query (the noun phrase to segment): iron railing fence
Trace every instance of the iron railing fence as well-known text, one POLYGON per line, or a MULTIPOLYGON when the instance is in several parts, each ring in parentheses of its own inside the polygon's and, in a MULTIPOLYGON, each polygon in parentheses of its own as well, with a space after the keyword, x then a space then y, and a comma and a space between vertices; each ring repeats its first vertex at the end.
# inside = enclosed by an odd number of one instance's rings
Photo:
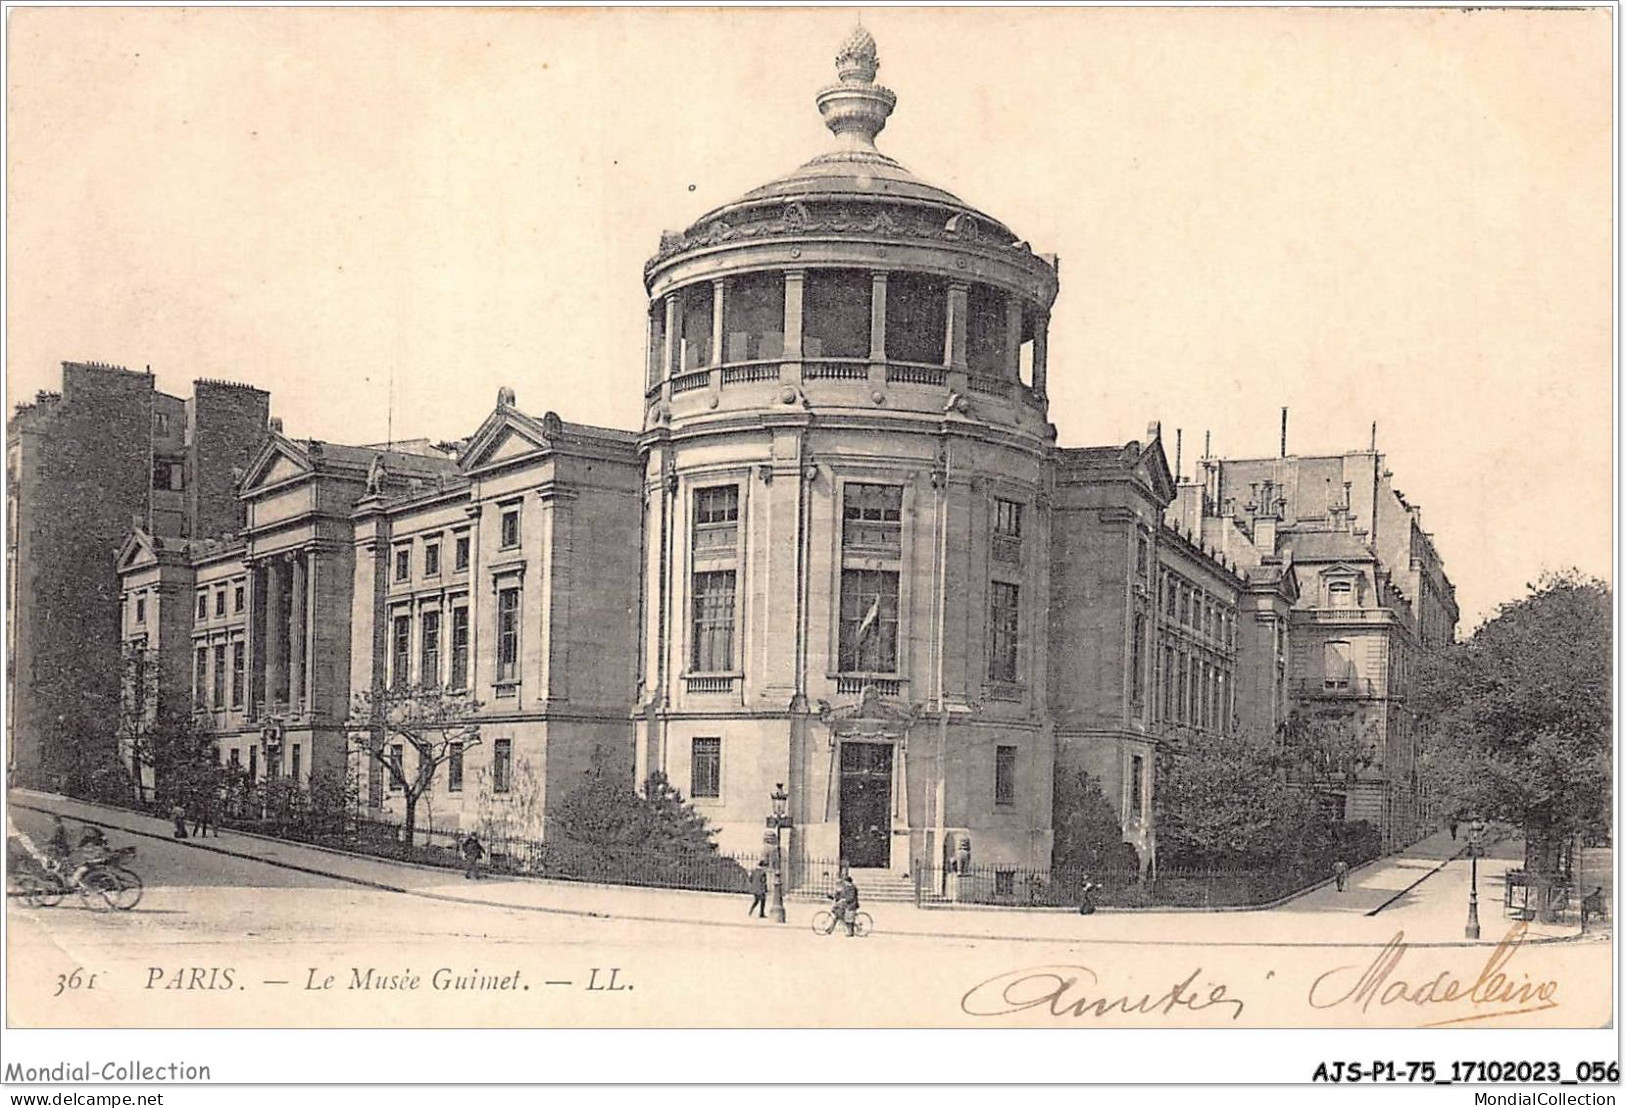
MULTIPOLYGON (((1093 884, 1092 901, 1102 907, 1240 907, 1266 904, 1325 881, 1332 876, 1332 860, 1318 858, 1288 860, 1276 866, 1241 865, 1198 867, 1162 866, 1144 876, 1137 870, 1054 869, 976 864, 958 871, 921 865, 915 867, 917 901, 923 905, 946 902, 1022 907, 1077 907, 1082 900, 1085 883, 1093 884)), ((1377 855, 1359 854, 1342 859, 1351 867, 1364 863, 1377 855)))

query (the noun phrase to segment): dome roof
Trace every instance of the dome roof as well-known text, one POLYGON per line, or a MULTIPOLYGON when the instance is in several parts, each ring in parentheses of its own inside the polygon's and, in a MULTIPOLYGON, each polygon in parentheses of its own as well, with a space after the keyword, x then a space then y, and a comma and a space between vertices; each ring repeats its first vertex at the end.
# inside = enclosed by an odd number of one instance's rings
POLYGON ((1009 233, 1003 224, 968 205, 958 197, 919 178, 899 162, 876 149, 875 140, 895 106, 896 95, 874 81, 880 64, 875 39, 860 23, 843 42, 835 58, 838 82, 819 91, 816 101, 825 123, 838 139, 837 148, 819 155, 787 174, 762 185, 697 219, 693 226, 700 227, 729 211, 763 202, 807 199, 822 196, 838 199, 866 198, 920 202, 954 208, 975 215, 987 224, 1009 233))

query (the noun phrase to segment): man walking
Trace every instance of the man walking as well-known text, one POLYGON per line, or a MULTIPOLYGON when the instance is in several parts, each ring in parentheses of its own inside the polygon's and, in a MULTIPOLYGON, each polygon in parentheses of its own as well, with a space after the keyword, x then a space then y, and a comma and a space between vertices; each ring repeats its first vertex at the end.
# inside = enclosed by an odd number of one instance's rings
POLYGON ((750 907, 747 912, 747 916, 754 914, 765 920, 765 912, 768 887, 768 873, 766 860, 759 860, 757 867, 752 871, 750 876, 753 899, 750 907))
POLYGON ((1345 891, 1349 868, 1345 860, 1339 859, 1334 862, 1332 868, 1337 890, 1340 894, 1345 891))
POLYGON ((464 841, 461 849, 466 862, 465 879, 476 880, 480 879, 479 870, 479 863, 485 852, 475 833, 470 833, 464 841))

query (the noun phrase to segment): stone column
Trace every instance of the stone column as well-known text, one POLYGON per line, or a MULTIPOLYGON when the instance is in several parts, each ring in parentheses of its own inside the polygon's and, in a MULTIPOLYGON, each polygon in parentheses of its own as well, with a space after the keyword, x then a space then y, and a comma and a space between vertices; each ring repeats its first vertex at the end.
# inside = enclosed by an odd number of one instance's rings
POLYGON ((680 337, 677 333, 679 322, 677 299, 675 294, 668 294, 664 299, 665 323, 664 348, 662 352, 663 378, 663 392, 668 401, 670 394, 670 379, 680 371, 678 364, 681 348, 680 337))
POLYGON ((1036 321, 1033 356, 1033 391, 1040 397, 1047 397, 1047 332, 1049 324, 1048 314, 1041 314, 1036 321))
POLYGON ((264 608, 265 618, 265 669, 266 673, 265 700, 266 714, 274 714, 277 703, 283 699, 286 685, 286 627, 282 615, 284 584, 284 571, 280 558, 271 558, 265 563, 266 585, 264 608))
POLYGON ((1006 301, 1006 337, 1005 358, 1007 375, 1014 381, 1020 381, 1020 350, 1022 339, 1023 312, 1020 297, 1008 294, 1006 301))
POLYGON ((798 384, 801 380, 801 360, 803 356, 803 302, 805 271, 793 270, 785 272, 784 341, 784 361, 788 364, 783 372, 783 380, 798 384))
POLYGON ((306 637, 308 630, 306 615, 307 593, 307 572, 305 551, 294 552, 291 560, 292 582, 288 630, 289 652, 289 707, 291 715, 301 715, 305 686, 306 637))
POLYGON ((724 313, 725 279, 712 280, 712 305, 711 354, 709 364, 716 367, 724 362, 725 317, 724 313))

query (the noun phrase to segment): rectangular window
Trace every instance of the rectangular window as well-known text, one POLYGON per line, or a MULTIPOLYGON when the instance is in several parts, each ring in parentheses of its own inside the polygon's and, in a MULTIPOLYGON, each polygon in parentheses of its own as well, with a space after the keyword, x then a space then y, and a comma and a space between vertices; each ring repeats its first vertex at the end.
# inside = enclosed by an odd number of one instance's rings
POLYGON ((900 535, 902 490, 900 486, 849 483, 844 487, 843 504, 843 544, 847 547, 879 550, 895 554, 900 552, 900 535))
POLYGON ((506 549, 517 547, 520 542, 520 510, 517 506, 502 511, 500 526, 500 547, 506 549))
POLYGON ((410 682, 410 645, 411 623, 410 616, 400 615, 393 618, 391 662, 392 662, 392 686, 396 689, 405 689, 410 682))
POLYGON ((1355 607, 1353 583, 1349 581, 1333 581, 1328 586, 1331 608, 1346 609, 1355 607))
POLYGON ((989 668, 989 680, 1014 683, 1018 680, 1019 627, 1020 623, 1019 589, 1017 585, 996 581, 991 585, 991 650, 989 668))
POLYGON ((713 554, 728 556, 736 552, 739 512, 739 490, 736 484, 716 487, 696 489, 694 495, 694 552, 697 557, 713 554))
POLYGON ((1022 503, 1001 498, 995 498, 994 533, 1003 537, 1019 539, 1022 535, 1022 503))
POLYGON ((411 554, 409 548, 400 548, 395 551, 394 578, 395 582, 404 582, 410 579, 411 554))
POLYGON ((996 748, 994 801, 996 805, 1003 806, 1015 805, 1016 800, 1016 764, 1017 748, 1012 745, 1001 745, 996 748))
POLYGON ((1131 640, 1130 671, 1131 700, 1134 705, 1143 704, 1145 697, 1145 650, 1146 622, 1143 614, 1135 613, 1131 640))
POLYGON ((198 646, 195 651, 194 702, 197 707, 201 708, 206 706, 208 651, 206 646, 198 646))
POLYGON ((137 624, 144 624, 146 617, 146 598, 138 595, 135 599, 134 612, 134 622, 137 624))
POLYGON ((429 577, 438 577, 440 573, 440 546, 438 542, 425 543, 424 554, 424 576, 429 577))
POLYGON ((1351 644, 1344 641, 1328 641, 1324 647, 1324 684, 1327 689, 1349 689, 1352 685, 1354 662, 1351 644))
POLYGON ((697 737, 692 740, 691 778, 690 798, 720 798, 720 753, 721 739, 717 737, 697 737))
POLYGON ((1137 539, 1136 571, 1139 576, 1145 576, 1149 575, 1150 555, 1150 540, 1141 534, 1137 539))
POLYGON ((470 560, 470 537, 466 535, 458 535, 454 543, 454 571, 463 571, 468 569, 470 560))
POLYGON ((1145 817, 1143 780, 1144 776, 1144 758, 1140 755, 1135 755, 1131 757, 1130 774, 1130 817, 1143 822, 1145 817))
POLYGON ((292 780, 296 783, 300 780, 302 765, 302 751, 301 744, 295 742, 291 747, 291 758, 290 767, 292 780))
POLYGON ((468 684, 469 644, 469 609, 465 607, 454 608, 452 615, 451 648, 451 678, 450 687, 454 689, 465 689, 468 684))
POLYGON ((693 671, 703 673, 729 672, 733 667, 733 642, 735 599, 735 571, 695 572, 693 579, 694 586, 691 664, 693 671))
POLYGON ((208 618, 208 598, 206 592, 201 592, 197 594, 197 606, 196 615, 199 620, 208 618))
POLYGON ((507 738, 495 740, 493 753, 492 774, 492 784, 493 792, 506 793, 510 791, 511 784, 512 740, 507 738))
POLYGON ((243 704, 245 677, 246 649, 245 643, 240 641, 232 644, 232 659, 231 704, 233 708, 241 708, 243 704))
POLYGON ((216 617, 223 617, 226 613, 226 594, 224 590, 220 590, 215 593, 214 613, 216 617))
POLYGON ((464 748, 462 743, 451 743, 448 747, 447 772, 448 792, 462 792, 464 773, 464 748))
POLYGON ((241 749, 234 748, 229 751, 229 764, 232 769, 240 769, 241 764, 240 757, 241 749))
POLYGON ((498 595, 497 628, 497 681, 502 682, 514 682, 518 681, 519 641, 519 610, 520 590, 516 588, 501 589, 498 595))
POLYGON ((844 569, 841 578, 839 664, 841 672, 891 674, 897 672, 898 608, 899 574, 889 571, 844 569))
POLYGON ((250 782, 257 781, 259 777, 258 770, 258 763, 257 746, 250 746, 248 749, 248 764, 247 775, 250 782))
POLYGON ((1170 647, 1165 647, 1163 653, 1163 717, 1170 721, 1175 719, 1175 651, 1170 647))
POLYGON ((244 611, 246 606, 245 589, 244 585, 239 584, 234 587, 233 592, 233 610, 234 614, 240 614, 244 611))
POLYGON ((389 787, 390 791, 401 791, 405 780, 404 767, 404 744, 394 744, 389 747, 388 755, 391 768, 389 787))
POLYGON ((440 684, 440 613, 436 611, 425 611, 422 615, 421 633, 422 637, 420 660, 420 683, 427 688, 438 688, 440 684))

